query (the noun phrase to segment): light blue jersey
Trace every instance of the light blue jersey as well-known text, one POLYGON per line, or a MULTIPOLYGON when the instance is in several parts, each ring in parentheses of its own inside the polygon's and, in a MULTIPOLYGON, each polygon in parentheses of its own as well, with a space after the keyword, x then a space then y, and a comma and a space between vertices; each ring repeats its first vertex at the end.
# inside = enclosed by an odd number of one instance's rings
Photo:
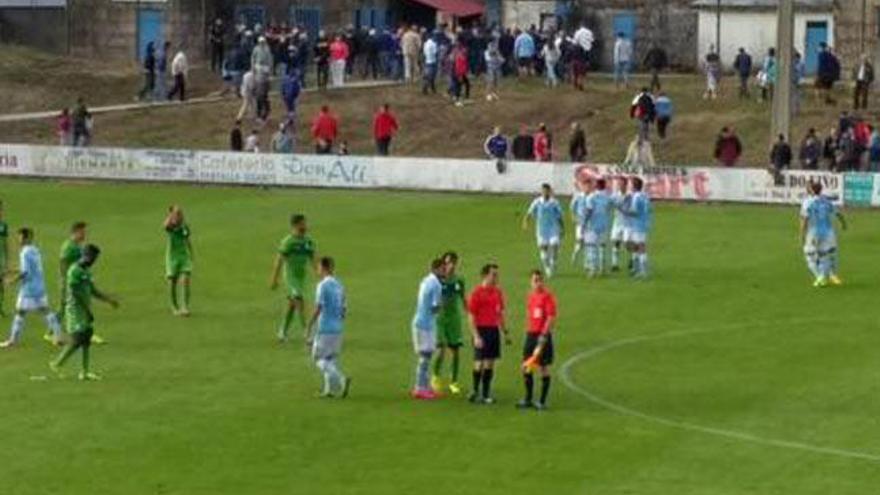
POLYGON ((413 321, 413 326, 418 329, 424 331, 434 331, 436 328, 436 310, 442 305, 442 285, 438 277, 433 272, 424 278, 420 284, 415 315, 413 321))
POLYGON ((837 213, 837 209, 833 202, 823 195, 811 196, 803 201, 800 216, 807 220, 807 234, 815 239, 824 239, 834 235, 833 218, 837 213))
POLYGON ((612 200, 608 193, 604 191, 596 191, 587 196, 585 208, 586 210, 585 217, 587 230, 599 234, 603 234, 609 230, 611 225, 611 218, 613 205, 612 200))
POLYGON ((40 252, 34 245, 27 245, 22 248, 20 252, 20 268, 22 276, 20 286, 20 294, 24 297, 37 299, 42 298, 46 295, 43 269, 40 252))
POLYGON ((316 303, 321 309, 318 321, 317 331, 317 335, 341 334, 343 330, 346 308, 345 290, 339 281, 334 276, 327 276, 317 285, 315 299, 316 303))
POLYGON ((585 221, 584 217, 583 217, 585 210, 584 206, 588 195, 580 190, 573 195, 569 206, 572 217, 576 225, 580 226, 584 225, 585 221))
POLYGON ((562 209, 558 202, 555 198, 544 199, 543 196, 539 196, 530 205, 526 214, 534 219, 538 238, 547 240, 556 239, 558 240, 561 236, 561 227, 563 220, 563 214, 562 209))
POLYGON ((648 233, 651 225, 651 201, 646 193, 641 191, 632 193, 631 202, 629 206, 629 228, 633 231, 639 233, 648 233))
POLYGON ((631 201, 631 194, 628 193, 624 194, 619 191, 612 194, 611 198, 614 210, 612 230, 622 230, 628 227, 629 223, 628 216, 624 213, 629 210, 629 205, 631 201))

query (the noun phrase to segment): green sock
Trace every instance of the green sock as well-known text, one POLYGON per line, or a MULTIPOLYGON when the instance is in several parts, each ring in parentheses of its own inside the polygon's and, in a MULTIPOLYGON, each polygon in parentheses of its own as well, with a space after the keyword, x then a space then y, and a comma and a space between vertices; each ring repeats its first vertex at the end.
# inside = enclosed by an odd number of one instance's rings
POLYGON ((89 373, 90 355, 90 346, 86 345, 82 347, 82 369, 83 373, 87 374, 89 373))
POLYGON ((286 338, 289 332, 290 326, 294 317, 295 309, 288 305, 286 308, 285 313, 280 331, 281 335, 286 338))
POLYGON ((188 309, 189 308, 190 298, 190 284, 186 282, 183 286, 183 295, 184 305, 183 307, 188 309))
POLYGON ((61 351, 54 364, 59 367, 63 365, 67 360, 78 348, 78 344, 74 343, 70 343, 61 351))
POLYGON ((444 362, 444 353, 442 348, 438 353, 435 359, 433 369, 433 374, 438 377, 441 375, 444 362))
POLYGON ((170 294, 171 304, 172 308, 176 311, 180 308, 178 308, 177 288, 177 284, 176 280, 172 280, 170 284, 170 294))
POLYGON ((458 382, 460 362, 459 350, 455 349, 453 352, 452 363, 452 380, 455 384, 458 382))

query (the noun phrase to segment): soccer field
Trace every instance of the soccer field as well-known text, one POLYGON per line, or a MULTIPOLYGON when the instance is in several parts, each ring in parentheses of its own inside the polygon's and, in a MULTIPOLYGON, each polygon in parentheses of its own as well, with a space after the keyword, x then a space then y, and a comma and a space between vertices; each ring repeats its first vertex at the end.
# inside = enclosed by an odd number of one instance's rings
POLYGON ((877 322, 879 215, 868 211, 849 211, 850 230, 841 234, 843 288, 813 289, 799 246, 796 207, 657 204, 650 248, 653 277, 637 282, 620 275, 592 281, 568 265, 572 239, 565 238, 564 269, 550 284, 559 299, 556 372, 548 412, 514 410, 522 390, 519 368, 528 272, 538 264, 532 231, 522 232, 518 221, 530 197, 508 196, 2 181, 0 191, 11 227, 33 226, 57 304, 58 249, 73 220, 89 221, 90 239, 104 250, 95 272, 96 285, 122 299, 118 311, 97 303, 96 328, 110 343, 93 349, 93 365, 104 381, 38 380, 55 351, 42 341, 43 321, 31 316, 20 348, 0 354, 0 493, 12 495, 77 494, 275 495, 280 494, 621 494, 668 495, 871 494, 880 486, 880 338, 877 322), (515 338, 495 375, 495 406, 474 406, 461 397, 420 403, 407 398, 415 362, 411 349, 410 326, 418 284, 432 257, 449 248, 462 254, 461 273, 473 288, 483 262, 498 261, 515 338), (294 211, 306 213, 319 253, 336 257, 338 276, 347 287, 349 310, 342 366, 355 379, 350 399, 317 400, 319 377, 299 339, 280 347, 274 339, 284 302, 282 292, 268 291, 272 257, 294 211), (192 229, 195 254, 192 318, 171 316, 163 273, 165 237, 161 224, 170 203, 181 203, 192 229))

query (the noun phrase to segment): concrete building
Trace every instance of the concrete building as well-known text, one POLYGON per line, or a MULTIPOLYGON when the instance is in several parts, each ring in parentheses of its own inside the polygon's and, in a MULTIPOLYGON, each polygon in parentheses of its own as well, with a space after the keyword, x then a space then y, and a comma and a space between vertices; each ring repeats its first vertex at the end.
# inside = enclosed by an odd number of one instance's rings
POLYGON ((690 6, 691 0, 504 0, 502 4, 502 19, 505 26, 527 28, 532 25, 541 28, 552 28, 559 24, 570 28, 585 21, 596 37, 594 62, 606 69, 611 68, 615 33, 622 32, 633 41, 637 60, 641 61, 654 43, 665 48, 672 66, 681 69, 693 68, 696 55, 697 14, 690 6))
MULTIPOLYGON (((720 20, 721 30, 720 54, 722 63, 729 68, 733 62, 739 48, 744 47, 751 54, 756 65, 761 63, 769 48, 776 46, 778 0, 721 0, 720 20)), ((795 0, 795 14, 794 47, 803 56, 808 74, 814 74, 817 67, 817 57, 820 43, 824 42, 830 45, 834 45, 836 29, 834 0, 795 0)), ((710 50, 715 48, 719 15, 717 0, 697 0, 692 4, 698 13, 698 38, 697 63, 703 62, 710 50)))

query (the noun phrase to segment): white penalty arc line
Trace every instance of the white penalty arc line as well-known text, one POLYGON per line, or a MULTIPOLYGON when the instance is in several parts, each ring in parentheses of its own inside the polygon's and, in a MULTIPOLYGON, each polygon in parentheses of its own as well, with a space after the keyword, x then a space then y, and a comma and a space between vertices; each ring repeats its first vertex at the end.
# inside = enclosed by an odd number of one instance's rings
MULTIPOLYGON (((615 341, 576 354, 562 364, 560 376, 566 387, 595 404, 616 413, 673 428, 767 446, 804 451, 813 453, 880 463, 880 455, 831 447, 818 446, 800 442, 765 437, 752 434, 697 424, 658 416, 637 410, 604 398, 577 384, 571 377, 571 370, 576 365, 595 358, 607 352, 623 347, 653 341, 702 334, 736 330, 765 325, 765 323, 749 323, 699 330, 670 332, 651 336, 638 336, 615 341)), ((815 320, 795 320, 784 324, 791 324, 815 320)))

